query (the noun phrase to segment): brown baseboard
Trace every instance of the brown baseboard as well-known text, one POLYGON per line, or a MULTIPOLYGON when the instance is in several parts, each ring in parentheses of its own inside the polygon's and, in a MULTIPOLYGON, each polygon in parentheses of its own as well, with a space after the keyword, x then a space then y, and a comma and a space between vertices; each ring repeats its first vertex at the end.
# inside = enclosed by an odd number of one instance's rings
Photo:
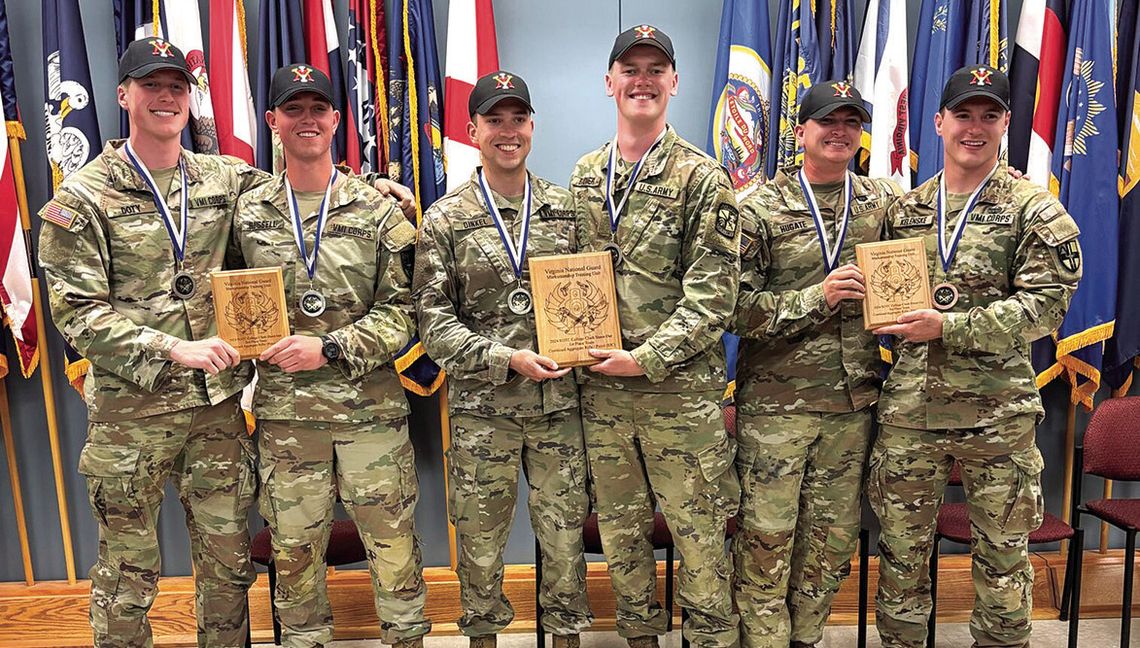
MULTIPOLYGON (((72 586, 58 581, 27 586, 21 583, 0 583, 0 648, 65 648, 92 645, 87 618, 89 583, 82 581, 72 586)), ((338 639, 378 637, 378 629, 367 570, 333 570, 328 580, 338 639)), ((157 646, 194 646, 196 637, 192 579, 188 577, 162 578, 160 591, 150 615, 157 646)), ((1123 577, 1123 551, 1103 553, 1086 551, 1082 593, 1082 617, 1119 617, 1123 577)), ((968 555, 950 555, 940 558, 938 616, 940 622, 960 622, 968 620, 974 597, 968 555)), ((454 620, 459 616, 458 585, 454 572, 446 568, 428 568, 424 574, 429 587, 428 614, 434 620, 433 635, 458 634, 454 620)), ((1034 619, 1057 619, 1065 562, 1063 554, 1035 554, 1034 619)), ((508 632, 534 632, 534 566, 514 565, 506 568, 504 589, 517 614, 508 632)), ((593 630, 614 629, 614 598, 605 563, 589 563, 586 586, 596 619, 593 630)), ((272 641, 267 577, 261 576, 249 593, 254 642, 272 641)), ((854 563, 851 577, 845 582, 833 606, 831 624, 852 625, 858 621, 858 565, 854 563)), ((877 582, 877 559, 870 559, 869 586, 872 598, 877 582)), ((659 563, 658 598, 664 600, 664 563, 659 563)), ((873 623, 873 601, 868 615, 873 623)), ((679 627, 679 609, 674 610, 679 627)), ((1140 604, 1133 610, 1140 615, 1140 604)))

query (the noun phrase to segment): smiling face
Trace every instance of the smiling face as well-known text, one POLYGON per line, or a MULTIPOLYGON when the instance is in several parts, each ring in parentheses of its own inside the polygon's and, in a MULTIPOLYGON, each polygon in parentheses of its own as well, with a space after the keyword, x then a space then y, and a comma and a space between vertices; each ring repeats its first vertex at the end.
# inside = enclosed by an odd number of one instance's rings
POLYGON ((127 79, 117 89, 118 104, 127 111, 133 139, 143 138, 159 141, 179 140, 189 118, 190 87, 184 74, 167 68, 138 79, 127 79))
POLYGON ((534 128, 534 123, 530 112, 524 103, 516 99, 508 98, 498 102, 485 114, 476 114, 468 125, 468 136, 479 148, 481 162, 487 174, 494 175, 513 172, 525 167, 525 161, 530 152, 534 128))
POLYGON ((615 98, 620 117, 626 120, 652 122, 664 119, 669 98, 677 94, 678 84, 678 75, 665 53, 653 46, 641 45, 632 48, 614 63, 605 77, 606 94, 615 98))
POLYGON ((266 113, 266 120, 271 130, 279 136, 286 154, 295 160, 318 160, 322 157, 328 158, 332 140, 339 122, 340 115, 324 97, 314 92, 301 92, 290 97, 272 110, 266 113))
POLYGON ((943 138, 946 167, 952 164, 965 171, 991 168, 996 163, 1003 136, 1009 125, 1010 113, 995 101, 982 97, 974 97, 953 108, 945 108, 934 116, 935 131, 943 138))
POLYGON ((794 128, 797 141, 805 150, 805 163, 824 168, 837 167, 846 168, 858 149, 862 134, 862 117, 856 109, 845 105, 818 119, 810 119, 794 128))

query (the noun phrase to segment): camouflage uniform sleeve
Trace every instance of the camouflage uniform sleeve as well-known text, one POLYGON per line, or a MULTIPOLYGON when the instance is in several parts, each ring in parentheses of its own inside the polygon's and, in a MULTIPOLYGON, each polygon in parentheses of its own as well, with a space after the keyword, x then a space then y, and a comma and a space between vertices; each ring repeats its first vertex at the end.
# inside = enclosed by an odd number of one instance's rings
POLYGON ((77 351, 99 367, 152 392, 161 384, 170 365, 169 352, 181 339, 151 328, 137 324, 112 307, 108 271, 110 247, 93 208, 83 200, 61 190, 40 212, 43 223, 39 244, 39 263, 45 272, 53 320, 64 337, 77 351))
POLYGON ((453 245, 449 235, 449 229, 440 212, 430 209, 424 218, 416 248, 416 261, 413 290, 421 338, 430 357, 448 373, 458 379, 484 381, 496 385, 505 384, 509 377, 509 360, 515 349, 478 334, 459 320, 456 307, 459 301, 453 245))
POLYGON ((643 369, 650 382, 662 382, 673 368, 717 344, 732 317, 740 281, 740 232, 739 213, 729 179, 723 167, 710 165, 704 166, 704 174, 694 173, 687 191, 684 219, 686 226, 682 248, 682 265, 685 269, 681 280, 683 296, 669 316, 643 344, 632 350, 632 355, 643 369))
POLYGON ((338 366, 347 378, 357 379, 387 364, 407 345, 415 333, 409 278, 404 270, 400 257, 401 252, 415 243, 415 229, 391 203, 385 201, 372 204, 368 209, 377 210, 387 209, 387 214, 383 220, 378 248, 377 276, 372 306, 364 316, 348 325, 328 334, 341 347, 343 354, 338 366))
POLYGON ((959 352, 967 350, 993 354, 1002 354, 1017 346, 1023 346, 1050 333, 1061 324, 1082 272, 1077 224, 1054 197, 1042 195, 1029 209, 1026 228, 1016 249, 1012 271, 1013 292, 1008 298, 996 301, 983 308, 973 308, 967 312, 946 314, 943 324, 943 343, 949 351, 959 352))
POLYGON ((770 339, 795 335, 812 326, 825 320, 834 312, 827 307, 821 284, 815 284, 801 290, 773 291, 765 290, 771 263, 771 238, 768 224, 757 212, 756 201, 747 201, 740 206, 743 236, 748 236, 755 231, 755 240, 742 247, 742 269, 739 295, 733 317, 732 331, 743 337, 757 339, 770 339))

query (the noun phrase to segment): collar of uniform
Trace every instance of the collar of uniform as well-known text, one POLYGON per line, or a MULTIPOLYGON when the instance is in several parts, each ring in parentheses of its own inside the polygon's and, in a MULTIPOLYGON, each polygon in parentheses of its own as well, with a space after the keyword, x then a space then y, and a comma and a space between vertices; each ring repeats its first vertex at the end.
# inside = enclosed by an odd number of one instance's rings
MULTIPOLYGON (((999 160, 997 168, 992 178, 979 197, 977 204, 994 204, 1002 202, 1007 194, 1013 179, 1009 174, 1009 168, 1007 162, 1003 160, 999 160)), ((933 205, 937 203, 939 187, 944 171, 940 172, 915 189, 916 196, 919 202, 933 205)))
MULTIPOLYGON (((266 185, 266 191, 262 195, 262 201, 272 204, 287 220, 291 218, 285 190, 285 175, 283 171, 274 177, 271 183, 266 185)), ((339 173, 330 196, 329 213, 355 201, 359 196, 351 189, 348 175, 339 173)), ((304 215, 303 220, 309 215, 304 215)))
POLYGON ((641 181, 656 176, 663 172, 667 163, 669 156, 674 145, 678 141, 678 136, 672 126, 668 124, 666 126, 666 134, 660 143, 650 154, 646 160, 637 180, 641 181))
MULTIPOLYGON (((121 156, 120 149, 126 144, 126 139, 114 139, 107 142, 101 155, 108 169, 108 175, 115 188, 119 190, 128 189, 142 191, 150 191, 142 178, 128 161, 121 156)), ((181 149, 180 156, 186 166, 188 183, 193 184, 201 180, 202 170, 192 154, 185 149, 181 149)))
MULTIPOLYGON (((532 214, 537 215, 544 205, 550 205, 550 202, 540 178, 536 176, 528 170, 527 174, 531 187, 531 206, 532 214)), ((480 207, 484 208, 479 178, 480 167, 476 167, 473 171, 469 182, 475 201, 480 207)), ((503 196, 492 190, 492 194, 497 200, 496 204, 500 210, 507 209, 514 209, 513 205, 507 203, 503 196)))
POLYGON ((772 181, 781 198, 782 207, 789 212, 801 213, 810 216, 810 208, 797 178, 798 168, 794 169, 780 169, 772 181))

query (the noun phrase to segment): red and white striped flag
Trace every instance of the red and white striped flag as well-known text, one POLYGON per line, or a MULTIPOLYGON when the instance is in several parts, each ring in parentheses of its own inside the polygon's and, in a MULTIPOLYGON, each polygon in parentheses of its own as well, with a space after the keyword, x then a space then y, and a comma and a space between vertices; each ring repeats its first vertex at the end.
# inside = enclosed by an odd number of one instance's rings
MULTIPOLYGON (((33 303, 31 276, 26 241, 18 207, 15 171, 9 149, 9 135, 0 132, 0 308, 16 342, 22 373, 26 378, 34 371, 39 359, 37 329, 33 303)), ((9 59, 6 69, 0 66, 0 100, 8 133, 22 136, 23 131, 16 110, 12 69, 9 59)), ((7 40, 6 24, 0 32, 0 38, 7 40)), ((6 43, 2 49, 7 50, 6 43)))
POLYGON ((479 164, 479 152, 468 137, 467 128, 470 118, 468 111, 468 100, 475 83, 479 77, 499 69, 492 0, 452 0, 449 5, 447 45, 447 57, 445 68, 444 156, 447 178, 446 190, 450 191, 470 179, 470 175, 479 164))
POLYGON ((902 0, 870 0, 854 72, 854 82, 871 114, 873 122, 865 127, 862 139, 863 156, 869 155, 867 170, 869 177, 891 179, 905 191, 910 189, 910 164, 908 96, 908 70, 906 30, 906 3, 902 0))
POLYGON ((210 51, 211 87, 220 153, 237 157, 252 165, 255 163, 256 114, 254 109, 247 71, 245 44, 245 18, 242 0, 210 0, 210 51))

